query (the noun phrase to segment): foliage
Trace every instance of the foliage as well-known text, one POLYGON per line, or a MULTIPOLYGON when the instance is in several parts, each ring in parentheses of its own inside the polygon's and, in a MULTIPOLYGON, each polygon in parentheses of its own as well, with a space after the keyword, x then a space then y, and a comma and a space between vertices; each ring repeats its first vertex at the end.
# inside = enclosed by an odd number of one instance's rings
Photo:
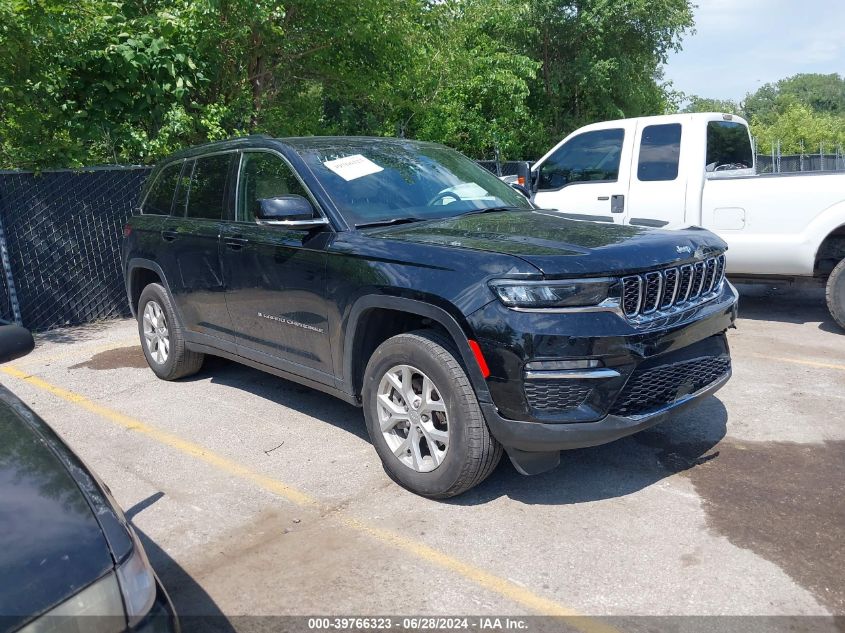
POLYGON ((747 96, 744 103, 744 111, 747 116, 762 122, 771 123, 779 116, 796 104, 802 104, 815 112, 845 116, 845 80, 837 74, 824 75, 820 74, 798 74, 774 83, 766 84, 753 93, 747 96))
POLYGON ((724 100, 694 96, 688 97, 688 104, 683 108, 682 112, 689 113, 698 113, 711 112, 728 113, 742 115, 743 111, 740 104, 731 100, 724 100))
POLYGON ((766 153, 770 151, 773 143, 781 142, 781 152, 785 154, 819 153, 821 144, 825 144, 827 152, 833 152, 845 143, 845 80, 837 74, 800 74, 772 83, 766 84, 747 96, 741 103, 692 96, 684 112, 718 111, 739 114, 748 120, 760 152, 766 153))
POLYGON ((833 153, 837 147, 845 146, 845 118, 825 112, 818 112, 801 103, 793 103, 768 123, 757 118, 752 118, 751 123, 752 132, 756 139, 759 151, 763 153, 768 152, 777 141, 781 141, 781 150, 782 154, 818 153, 823 143, 826 147, 825 152, 833 153))
POLYGON ((3 167, 51 167, 113 162, 150 163, 182 146, 254 132, 276 135, 343 134, 401 135, 444 142, 478 158, 498 152, 509 158, 534 157, 575 126, 597 119, 663 112, 672 96, 662 81, 659 68, 691 23, 690 0, 331 0, 0 0, 0 161, 3 167))

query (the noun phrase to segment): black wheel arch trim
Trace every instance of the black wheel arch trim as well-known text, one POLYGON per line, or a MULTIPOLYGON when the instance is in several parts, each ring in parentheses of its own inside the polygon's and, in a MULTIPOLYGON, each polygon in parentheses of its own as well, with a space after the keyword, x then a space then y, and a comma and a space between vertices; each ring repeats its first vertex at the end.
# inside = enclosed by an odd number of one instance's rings
POLYGON ((453 316, 443 308, 421 301, 409 298, 383 295, 365 295, 356 301, 350 311, 343 344, 343 355, 342 364, 343 370, 342 389, 351 393, 355 392, 353 381, 355 359, 353 351, 357 330, 364 312, 375 307, 405 312, 428 318, 445 328, 461 356, 477 398, 481 402, 492 402, 490 392, 473 353, 468 344, 469 335, 453 316))
MULTIPOLYGON (((156 262, 143 258, 131 258, 127 264, 125 276, 125 283, 128 300, 132 317, 137 319, 137 311, 133 301, 132 273, 138 269, 145 269, 156 273, 160 279, 165 289, 172 299, 173 295, 163 270, 156 262)), ((182 317, 176 304, 172 301, 174 310, 181 323, 183 323, 182 317)))

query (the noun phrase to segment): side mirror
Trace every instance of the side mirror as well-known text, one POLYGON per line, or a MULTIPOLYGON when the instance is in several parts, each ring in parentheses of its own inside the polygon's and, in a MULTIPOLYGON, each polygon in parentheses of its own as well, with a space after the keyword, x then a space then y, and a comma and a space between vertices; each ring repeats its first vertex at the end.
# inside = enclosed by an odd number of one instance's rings
POLYGON ((300 195, 290 194, 257 200, 258 208, 256 214, 258 220, 269 223, 306 227, 322 225, 328 223, 325 219, 316 214, 313 207, 308 199, 300 195))
POLYGON ((0 325, 0 362, 8 362, 19 358, 26 355, 34 349, 34 340, 29 330, 17 325, 0 325))
POLYGON ((511 187, 517 191, 530 200, 531 198, 531 193, 528 188, 520 184, 516 183, 511 183, 511 187))

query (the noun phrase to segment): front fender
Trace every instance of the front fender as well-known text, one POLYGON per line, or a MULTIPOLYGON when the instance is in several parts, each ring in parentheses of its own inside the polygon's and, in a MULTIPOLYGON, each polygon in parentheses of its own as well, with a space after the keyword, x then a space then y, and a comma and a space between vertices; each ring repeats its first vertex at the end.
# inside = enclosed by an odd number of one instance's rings
POLYGON ((342 389, 350 393, 354 391, 353 380, 354 344, 357 331, 362 320, 362 316, 368 309, 381 308, 405 312, 422 316, 432 320, 446 329, 460 354, 472 385, 480 402, 492 402, 489 389, 468 342, 470 334, 467 324, 461 325, 456 317, 445 309, 423 301, 406 297, 383 295, 365 295, 356 300, 349 313, 343 346, 343 370, 342 389))

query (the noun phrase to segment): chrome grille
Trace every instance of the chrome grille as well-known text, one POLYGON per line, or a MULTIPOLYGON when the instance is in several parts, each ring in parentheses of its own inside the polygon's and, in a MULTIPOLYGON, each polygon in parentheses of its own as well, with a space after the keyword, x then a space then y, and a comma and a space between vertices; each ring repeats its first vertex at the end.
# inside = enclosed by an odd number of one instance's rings
POLYGON ((645 320, 670 313, 705 302, 713 297, 721 290, 725 274, 725 256, 723 254, 689 265, 689 264, 622 278, 622 308, 625 316, 633 320, 645 320))

